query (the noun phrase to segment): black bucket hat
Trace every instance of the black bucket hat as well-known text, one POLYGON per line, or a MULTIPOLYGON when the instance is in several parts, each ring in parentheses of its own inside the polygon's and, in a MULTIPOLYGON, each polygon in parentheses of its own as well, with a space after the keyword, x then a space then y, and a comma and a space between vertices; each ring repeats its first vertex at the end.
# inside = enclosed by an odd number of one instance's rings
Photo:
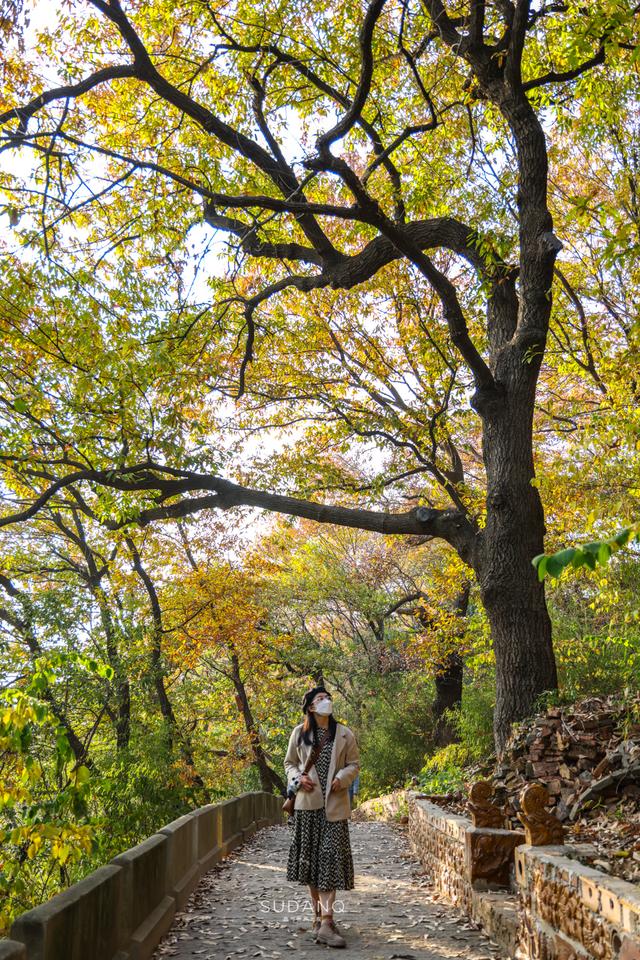
POLYGON ((321 692, 327 693, 330 698, 331 695, 322 684, 309 690, 308 690, 303 697, 302 706, 302 712, 306 714, 310 705, 317 694, 321 692))

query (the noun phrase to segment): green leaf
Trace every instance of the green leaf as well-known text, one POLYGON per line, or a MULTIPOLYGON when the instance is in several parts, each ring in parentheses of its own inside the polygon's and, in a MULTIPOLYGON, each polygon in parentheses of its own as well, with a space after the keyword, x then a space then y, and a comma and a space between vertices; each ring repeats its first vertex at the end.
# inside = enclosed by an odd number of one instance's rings
POLYGON ((557 553, 548 557, 546 567, 546 573, 554 578, 558 578, 564 569, 565 564, 559 559, 557 553))
POLYGON ((611 546, 607 542, 603 542, 600 546, 597 556, 598 562, 603 565, 607 563, 611 556, 613 552, 611 546))
POLYGON ((91 778, 91 774, 89 769, 86 766, 82 765, 77 768, 75 775, 76 777, 76 784, 81 785, 88 783, 91 778))
POLYGON ((549 558, 545 554, 537 556, 534 560, 534 565, 537 565, 537 569, 538 577, 539 581, 543 581, 545 577, 548 561, 549 558))
POLYGON ((603 541, 596 541, 594 542, 590 542, 582 546, 582 550, 587 554, 597 556, 600 550, 601 545, 603 541))

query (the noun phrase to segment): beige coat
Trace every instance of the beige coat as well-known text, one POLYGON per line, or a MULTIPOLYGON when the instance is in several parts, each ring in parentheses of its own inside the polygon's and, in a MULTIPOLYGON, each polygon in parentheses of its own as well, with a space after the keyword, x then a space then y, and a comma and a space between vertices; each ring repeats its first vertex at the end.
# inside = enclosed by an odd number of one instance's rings
MULTIPOLYGON (((327 796, 323 795, 315 765, 311 766, 308 774, 314 782, 314 791, 305 791, 301 786, 296 794, 295 809, 318 809, 324 806, 327 820, 334 821, 350 818, 351 810, 348 788, 359 773, 359 752, 355 736, 347 726, 337 722, 336 732, 332 747, 331 759, 327 777, 327 796), (334 777, 338 778, 344 786, 338 791, 329 791, 334 777)), ((311 745, 297 742, 303 725, 299 724, 294 729, 290 738, 284 764, 288 781, 302 774, 307 759, 312 749, 311 745)))

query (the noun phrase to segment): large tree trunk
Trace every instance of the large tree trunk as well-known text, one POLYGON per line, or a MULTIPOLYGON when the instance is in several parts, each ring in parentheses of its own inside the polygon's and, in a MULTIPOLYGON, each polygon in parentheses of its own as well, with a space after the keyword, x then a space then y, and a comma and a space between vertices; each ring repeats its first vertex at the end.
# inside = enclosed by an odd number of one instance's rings
POLYGON ((518 168, 519 256, 517 282, 515 273, 494 285, 488 308, 490 363, 495 385, 486 395, 478 389, 472 403, 483 420, 483 453, 487 478, 487 521, 479 536, 474 564, 491 629, 496 663, 496 701, 494 731, 497 752, 503 751, 512 723, 532 714, 537 696, 558 686, 551 627, 543 586, 539 581, 531 559, 544 550, 544 511, 534 480, 533 443, 533 420, 537 384, 549 328, 554 264, 561 245, 553 232, 553 224, 547 201, 548 160, 544 131, 522 88, 520 61, 528 4, 523 3, 513 24, 513 32, 504 70, 497 72, 490 58, 475 66, 486 94, 500 109, 512 132, 518 168))
POLYGON ((538 491, 532 484, 534 473, 531 432, 535 383, 532 371, 523 370, 512 371, 514 380, 534 381, 517 385, 529 390, 530 396, 513 398, 509 390, 499 410, 493 410, 485 422, 484 453, 488 479, 486 526, 480 535, 477 570, 482 600, 490 623, 496 663, 496 705, 494 719, 494 733, 497 752, 501 752, 508 737, 511 724, 531 714, 537 698, 545 691, 557 688, 557 675, 553 650, 551 624, 546 605, 543 585, 538 580, 531 558, 543 551, 544 515, 538 491))

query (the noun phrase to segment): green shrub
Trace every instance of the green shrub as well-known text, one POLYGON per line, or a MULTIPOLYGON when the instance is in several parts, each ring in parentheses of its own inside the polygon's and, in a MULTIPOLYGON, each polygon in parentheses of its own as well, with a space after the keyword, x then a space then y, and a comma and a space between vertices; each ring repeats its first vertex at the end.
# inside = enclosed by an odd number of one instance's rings
POLYGON ((632 555, 613 561, 606 570, 561 580, 550 592, 549 603, 553 624, 554 643, 562 702, 570 702, 583 696, 612 694, 625 688, 636 690, 640 687, 640 613, 637 599, 640 592, 640 561, 632 555))
POLYGON ((462 706, 458 710, 450 711, 451 720, 459 739, 459 745, 464 748, 465 758, 464 763, 468 763, 491 755, 494 749, 493 734, 493 719, 495 700, 495 678, 493 670, 484 670, 483 675, 472 679, 464 686, 462 706))
POLYGON ((168 747, 164 727, 160 724, 147 730, 144 737, 134 737, 128 749, 117 752, 107 752, 99 759, 95 775, 95 785, 91 804, 96 822, 108 825, 109 829, 97 831, 98 847, 95 862, 96 866, 150 836, 161 827, 210 799, 203 791, 188 784, 183 777, 183 764, 176 755, 176 750, 168 747))
POLYGON ((418 774, 418 789, 426 793, 439 794, 444 794, 462 789, 464 781, 463 765, 468 759, 468 751, 460 744, 451 744, 438 751, 428 759, 418 774))
POLYGON ((407 776, 422 765, 425 753, 431 740, 433 727, 431 708, 433 686, 422 677, 413 675, 405 676, 389 682, 386 690, 366 702, 359 724, 355 720, 350 723, 358 739, 361 757, 361 770, 359 786, 359 798, 361 802, 388 792, 403 785, 407 776))

